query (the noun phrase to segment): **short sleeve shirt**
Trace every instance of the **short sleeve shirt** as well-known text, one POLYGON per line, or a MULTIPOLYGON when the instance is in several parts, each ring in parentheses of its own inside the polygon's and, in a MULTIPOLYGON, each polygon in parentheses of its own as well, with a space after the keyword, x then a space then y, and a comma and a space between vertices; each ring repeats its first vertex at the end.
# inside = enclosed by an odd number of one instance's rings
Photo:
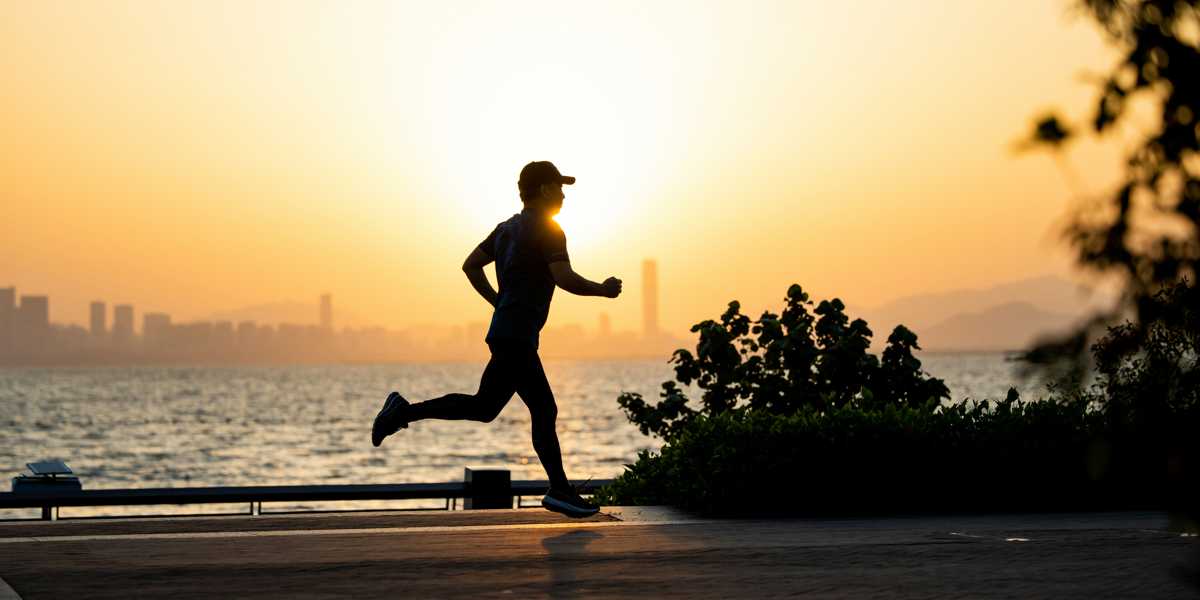
POLYGON ((555 285, 549 266, 552 262, 569 261, 564 231, 553 219, 527 209, 499 224, 479 245, 479 249, 495 260, 499 289, 497 303, 487 336, 487 343, 506 342, 538 347, 539 333, 547 319, 555 285))

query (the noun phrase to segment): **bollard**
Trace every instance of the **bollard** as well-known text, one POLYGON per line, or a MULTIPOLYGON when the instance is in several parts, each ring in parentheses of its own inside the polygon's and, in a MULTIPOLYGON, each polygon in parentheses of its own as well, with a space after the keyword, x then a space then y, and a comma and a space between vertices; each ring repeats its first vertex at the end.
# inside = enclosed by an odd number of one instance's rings
POLYGON ((464 477, 468 495, 464 499, 464 509, 509 509, 513 507, 513 501, 510 471, 502 469, 477 469, 465 468, 464 477))

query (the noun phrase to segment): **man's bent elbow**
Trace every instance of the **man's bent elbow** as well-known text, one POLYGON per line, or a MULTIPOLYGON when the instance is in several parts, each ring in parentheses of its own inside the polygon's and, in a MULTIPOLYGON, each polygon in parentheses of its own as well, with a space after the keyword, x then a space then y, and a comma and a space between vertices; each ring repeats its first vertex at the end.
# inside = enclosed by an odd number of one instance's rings
POLYGON ((572 285, 578 278, 571 267, 570 263, 566 261, 557 261, 549 264, 549 268, 552 278, 556 286, 571 292, 572 285))

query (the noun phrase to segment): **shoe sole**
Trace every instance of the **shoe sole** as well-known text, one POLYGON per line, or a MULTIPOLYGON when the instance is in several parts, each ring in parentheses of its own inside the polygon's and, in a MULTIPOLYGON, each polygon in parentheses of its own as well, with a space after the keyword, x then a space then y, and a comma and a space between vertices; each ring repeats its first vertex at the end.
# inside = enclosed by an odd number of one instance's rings
MULTIPOLYGON (((383 406, 374 420, 372 432, 372 444, 376 447, 380 446, 382 442, 390 433, 380 435, 384 423, 390 415, 402 398, 398 392, 392 392, 385 401, 383 406)), ((406 423, 400 427, 403 428, 408 425, 406 423)))
POLYGON ((559 513, 572 518, 583 518, 597 514, 599 512, 599 508, 580 509, 574 505, 549 497, 543 497, 541 502, 542 506, 548 510, 559 513))

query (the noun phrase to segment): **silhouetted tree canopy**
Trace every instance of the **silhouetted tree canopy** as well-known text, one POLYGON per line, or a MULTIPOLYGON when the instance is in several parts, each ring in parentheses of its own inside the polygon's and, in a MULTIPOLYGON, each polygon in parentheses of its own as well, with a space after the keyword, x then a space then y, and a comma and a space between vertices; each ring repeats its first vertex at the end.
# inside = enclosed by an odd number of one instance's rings
POLYGON ((718 320, 706 320, 690 328, 700 336, 694 352, 681 348, 672 355, 677 380, 664 382, 658 404, 647 403, 639 393, 623 393, 617 401, 644 434, 655 434, 669 441, 697 415, 710 416, 747 409, 778 415, 791 415, 802 409, 878 408, 899 406, 932 410, 950 395, 943 381, 926 375, 913 351, 919 349, 916 334, 901 325, 893 329, 881 359, 869 352, 872 333, 864 319, 849 319, 841 299, 824 300, 815 305, 800 285, 792 284, 787 291, 784 310, 778 314, 766 311, 755 321, 740 313, 740 304, 733 300, 718 320), (689 406, 688 397, 676 382, 685 386, 694 384, 702 391, 698 409, 689 406))
MULTIPOLYGON (((1121 53, 1120 61, 1102 78, 1090 124, 1073 128, 1054 114, 1037 119, 1028 143, 1061 152, 1068 140, 1084 131, 1102 137, 1129 116, 1131 101, 1147 102, 1159 118, 1127 156, 1122 183, 1110 194, 1077 210, 1064 232, 1081 266, 1094 272, 1119 275, 1124 285, 1119 304, 1067 337, 1041 343, 1028 354, 1032 362, 1050 368, 1066 366, 1078 376, 1086 366, 1090 339, 1105 327, 1133 318, 1119 333, 1128 358, 1139 353, 1150 332, 1149 324, 1169 330, 1196 326, 1194 321, 1179 320, 1180 310, 1164 308, 1164 299, 1196 306, 1200 301, 1194 284, 1200 252, 1200 15, 1200 0, 1078 0, 1082 12, 1098 24, 1121 53), (1170 287, 1173 291, 1156 299, 1157 293, 1170 287)), ((1196 370, 1194 354, 1188 366, 1186 352, 1179 368, 1196 370)))

